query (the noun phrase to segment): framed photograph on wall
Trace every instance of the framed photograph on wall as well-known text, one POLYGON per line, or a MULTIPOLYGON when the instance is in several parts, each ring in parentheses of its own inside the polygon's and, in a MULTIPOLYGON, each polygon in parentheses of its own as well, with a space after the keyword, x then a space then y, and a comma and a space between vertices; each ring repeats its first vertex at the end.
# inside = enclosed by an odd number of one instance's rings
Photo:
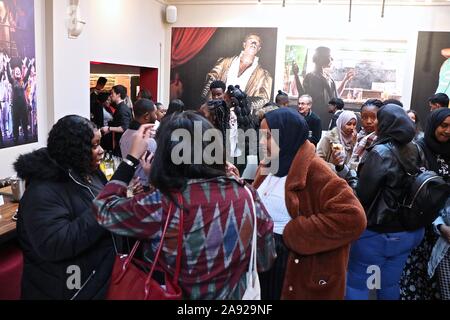
POLYGON ((35 41, 34 0, 16 0, 12 1, 0 0, 0 103, 1 107, 0 116, 0 149, 26 144, 38 142, 37 109, 37 75, 35 63, 35 41))
POLYGON ((411 107, 418 112, 420 118, 424 123, 430 111, 428 102, 428 98, 437 93, 444 93, 450 96, 450 32, 431 32, 425 31, 418 33, 418 39, 412 96, 411 107))
POLYGON ((209 97, 209 86, 213 80, 221 80, 227 85, 239 85, 241 89, 247 93, 253 110, 259 109, 273 98, 273 81, 275 72, 277 37, 277 28, 172 28, 172 37, 170 99, 181 99, 189 109, 198 109, 209 97))
POLYGON ((358 41, 341 39, 291 39, 286 40, 286 52, 285 56, 283 89, 292 97, 297 97, 302 94, 310 94, 313 98, 313 109, 322 119, 329 119, 328 103, 331 98, 338 97, 344 100, 347 108, 358 110, 361 104, 372 98, 383 100, 390 98, 401 99, 407 46, 407 41, 359 40, 358 41))

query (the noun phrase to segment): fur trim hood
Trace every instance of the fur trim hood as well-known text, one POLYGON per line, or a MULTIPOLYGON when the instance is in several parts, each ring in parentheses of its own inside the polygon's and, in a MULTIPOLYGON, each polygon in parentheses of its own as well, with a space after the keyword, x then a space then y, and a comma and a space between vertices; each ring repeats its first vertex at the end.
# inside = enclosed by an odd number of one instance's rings
POLYGON ((43 148, 24 155, 19 156, 19 157, 14 164, 14 168, 18 175, 18 177, 24 180, 28 183, 33 180, 38 179, 36 180, 58 181, 63 180, 68 178, 67 172, 60 166, 50 157, 48 153, 47 148, 43 148))

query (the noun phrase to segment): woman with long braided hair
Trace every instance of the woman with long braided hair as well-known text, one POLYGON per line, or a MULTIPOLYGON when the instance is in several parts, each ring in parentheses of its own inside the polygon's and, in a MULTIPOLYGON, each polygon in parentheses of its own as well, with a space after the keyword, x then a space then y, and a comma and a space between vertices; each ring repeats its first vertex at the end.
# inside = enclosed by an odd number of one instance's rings
POLYGON ((224 145, 226 147, 227 129, 230 129, 230 112, 224 100, 211 100, 201 107, 200 111, 203 115, 206 118, 212 123, 215 128, 221 131, 224 145))
MULTIPOLYGON (((230 103, 230 112, 236 116, 236 123, 237 129, 247 132, 247 130, 254 129, 256 122, 253 115, 252 116, 250 105, 246 93, 241 90, 239 86, 229 86, 227 92, 230 103)), ((238 134, 239 130, 236 130, 235 140, 231 139, 231 157, 235 158, 235 164, 241 174, 244 172, 247 164, 247 155, 257 155, 257 150, 250 150, 250 145, 244 136, 238 134), (244 163, 236 161, 243 155, 244 163)))

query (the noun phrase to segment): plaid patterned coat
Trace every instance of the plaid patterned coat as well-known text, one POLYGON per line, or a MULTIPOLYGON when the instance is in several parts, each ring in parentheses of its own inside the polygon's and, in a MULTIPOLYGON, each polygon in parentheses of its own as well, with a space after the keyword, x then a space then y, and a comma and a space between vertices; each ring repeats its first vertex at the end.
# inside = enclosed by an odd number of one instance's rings
MULTIPOLYGON (((182 265, 179 283, 186 299, 241 299, 246 287, 245 275, 248 268, 251 249, 251 241, 254 223, 251 200, 242 183, 232 178, 221 177, 209 180, 191 180, 182 194, 184 211, 184 231, 182 265)), ((133 237, 149 241, 147 256, 152 256, 159 244, 163 225, 167 217, 170 200, 158 191, 151 194, 143 194, 126 199, 127 183, 117 180, 112 180, 94 202, 98 222, 107 229, 120 235, 133 237)), ((257 219, 258 243, 258 270, 264 271, 269 269, 275 257, 273 234, 273 223, 254 189, 250 187, 255 200, 257 219)), ((161 267, 171 274, 175 265, 180 210, 178 208, 169 226, 164 243, 161 267)))

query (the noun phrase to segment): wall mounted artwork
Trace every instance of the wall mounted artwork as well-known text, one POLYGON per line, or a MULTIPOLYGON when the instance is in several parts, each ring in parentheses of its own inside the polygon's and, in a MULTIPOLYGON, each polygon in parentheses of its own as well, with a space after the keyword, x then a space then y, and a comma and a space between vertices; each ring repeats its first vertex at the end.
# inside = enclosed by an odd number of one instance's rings
POLYGON ((248 95, 253 110, 259 109, 273 98, 273 81, 275 72, 277 37, 277 28, 172 28, 172 41, 170 99, 181 99, 189 109, 198 109, 209 97, 209 87, 212 81, 219 80, 225 82, 227 86, 232 85, 239 85, 248 95))

